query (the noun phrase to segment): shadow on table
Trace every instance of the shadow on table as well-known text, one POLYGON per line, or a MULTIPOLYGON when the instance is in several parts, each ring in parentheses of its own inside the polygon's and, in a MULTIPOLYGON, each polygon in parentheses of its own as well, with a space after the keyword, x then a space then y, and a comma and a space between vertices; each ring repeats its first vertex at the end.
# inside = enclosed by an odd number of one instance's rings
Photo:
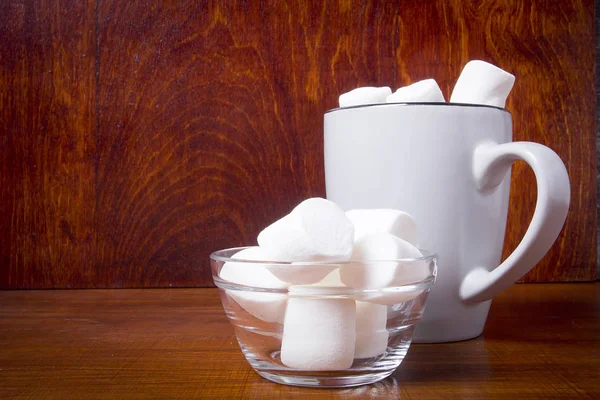
POLYGON ((400 387, 417 383, 441 381, 484 381, 493 375, 493 369, 490 364, 489 355, 484 341, 481 337, 475 339, 461 342, 437 344, 413 344, 410 349, 404 361, 391 376, 397 380, 400 387))

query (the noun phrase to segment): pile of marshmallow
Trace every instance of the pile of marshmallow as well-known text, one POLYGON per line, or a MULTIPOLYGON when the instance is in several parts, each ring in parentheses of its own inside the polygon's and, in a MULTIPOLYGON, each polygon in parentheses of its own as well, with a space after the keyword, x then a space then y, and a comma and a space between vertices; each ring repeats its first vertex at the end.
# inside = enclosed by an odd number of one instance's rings
MULTIPOLYGON (((237 253, 222 268, 219 274, 221 280, 249 287, 253 290, 227 289, 228 295, 244 309, 258 319, 271 323, 283 324, 281 362, 293 369, 319 371, 342 370, 351 367, 354 360, 375 357, 385 353, 389 337, 387 329, 388 307, 411 300, 422 293, 415 284, 415 290, 387 291, 386 288, 404 288, 427 279, 433 273, 417 248, 417 230, 415 220, 407 213, 393 209, 353 210, 344 213, 335 203, 319 198, 312 198, 301 203, 287 215, 265 228, 257 237, 259 246, 248 248, 237 253), (332 289, 350 289, 351 295, 331 296, 332 289), (401 261, 415 258, 423 261, 401 261)), ((476 59, 465 66, 454 88, 450 102, 503 107, 516 77, 491 64, 476 59)), ((389 87, 361 87, 339 96, 340 108, 369 104, 409 102, 446 102, 436 80, 428 79, 398 89, 394 94, 389 87)))
POLYGON ((279 290, 272 292, 227 289, 228 295, 250 314, 264 321, 283 324, 281 362, 293 369, 320 371, 346 369, 351 367, 354 359, 375 357, 385 353, 389 335, 386 329, 389 306, 410 300, 421 294, 421 290, 397 291, 377 290, 404 286, 423 281, 432 275, 429 264, 424 261, 402 262, 402 259, 422 258, 422 254, 417 248, 417 228, 414 219, 405 212, 389 209, 355 210, 345 212, 332 202, 321 198, 311 198, 302 202, 287 215, 268 226, 257 237, 259 246, 246 248, 232 256, 233 261, 224 264, 219 274, 221 280, 254 288, 279 290), (347 289, 351 295, 326 297, 333 289, 347 289), (265 262, 247 263, 241 260, 265 262))
MULTIPOLYGON (((515 76, 489 63, 478 60, 473 60, 466 64, 455 86, 450 99, 450 103, 480 104, 500 107, 504 107, 507 98, 514 84, 515 76)), ((339 107, 347 107, 369 104, 415 102, 445 102, 445 99, 435 79, 426 79, 401 88, 393 93, 389 87, 361 87, 339 96, 339 107)))

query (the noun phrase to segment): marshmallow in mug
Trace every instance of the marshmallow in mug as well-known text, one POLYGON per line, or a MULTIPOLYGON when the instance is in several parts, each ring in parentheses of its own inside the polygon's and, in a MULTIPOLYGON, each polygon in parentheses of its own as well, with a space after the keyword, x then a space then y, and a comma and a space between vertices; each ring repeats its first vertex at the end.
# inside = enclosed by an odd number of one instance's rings
MULTIPOLYGON (((263 321, 283 323, 286 305, 286 294, 229 290, 225 292, 244 309, 249 313, 263 321)), ((224 264, 219 274, 221 279, 240 285, 269 289, 285 289, 289 285, 274 276, 264 265, 254 263, 250 263, 230 261, 224 264)), ((273 258, 265 250, 258 247, 250 247, 232 255, 233 259, 253 261, 267 261, 273 258)))
POLYGON ((419 81, 407 86, 401 87, 395 92, 386 98, 386 103, 413 102, 446 102, 442 92, 437 83, 433 78, 419 81))
POLYGON ((474 60, 467 63, 463 69, 453 90, 450 100, 453 103, 461 103, 489 105, 504 108, 506 100, 515 82, 515 77, 511 74, 503 70, 492 64, 479 60, 474 60))
POLYGON ((361 105, 386 103, 386 99, 392 92, 390 87, 359 87, 339 96, 339 107, 347 107, 361 105))

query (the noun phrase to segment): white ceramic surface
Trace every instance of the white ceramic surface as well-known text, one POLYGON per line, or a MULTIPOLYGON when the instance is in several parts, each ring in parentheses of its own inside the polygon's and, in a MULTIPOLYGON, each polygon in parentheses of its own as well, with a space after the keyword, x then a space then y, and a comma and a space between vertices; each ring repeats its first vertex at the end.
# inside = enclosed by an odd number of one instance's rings
POLYGON ((546 253, 560 232, 567 214, 570 197, 569 179, 564 164, 552 150, 539 144, 528 142, 512 142, 512 122, 510 113, 497 107, 442 103, 418 104, 384 104, 337 109, 325 113, 324 138, 325 168, 327 197, 345 210, 360 208, 395 208, 410 213, 417 222, 420 247, 437 253, 439 257, 437 281, 430 294, 426 311, 415 332, 415 342, 442 342, 468 339, 481 335, 491 302, 491 298, 512 284, 534 266, 546 253), (538 198, 534 215, 528 230, 518 248, 500 265, 508 208, 511 163, 516 160, 525 160, 536 174, 538 198))

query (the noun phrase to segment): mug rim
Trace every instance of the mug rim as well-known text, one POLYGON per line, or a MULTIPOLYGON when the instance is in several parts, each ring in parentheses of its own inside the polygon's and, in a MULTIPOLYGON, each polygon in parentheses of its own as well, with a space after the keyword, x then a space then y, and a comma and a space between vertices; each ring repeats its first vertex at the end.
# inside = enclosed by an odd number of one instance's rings
POLYGON ((440 106, 465 108, 469 107, 480 108, 485 108, 494 109, 505 112, 511 115, 510 111, 505 108, 490 105, 482 104, 461 103, 445 102, 392 102, 388 103, 381 103, 363 104, 345 107, 339 107, 327 110, 324 114, 332 113, 338 111, 353 109, 367 108, 385 106, 440 106))
POLYGON ((242 246, 222 249, 212 252, 209 257, 213 260, 219 262, 229 262, 253 264, 278 265, 341 265, 357 263, 364 264, 374 264, 386 262, 399 262, 406 263, 427 261, 438 260, 438 254, 425 249, 418 249, 423 253, 423 257, 392 259, 370 260, 338 260, 316 261, 299 261, 295 262, 285 261, 267 261, 253 260, 237 259, 223 254, 229 253, 234 254, 245 249, 258 246, 242 246))

